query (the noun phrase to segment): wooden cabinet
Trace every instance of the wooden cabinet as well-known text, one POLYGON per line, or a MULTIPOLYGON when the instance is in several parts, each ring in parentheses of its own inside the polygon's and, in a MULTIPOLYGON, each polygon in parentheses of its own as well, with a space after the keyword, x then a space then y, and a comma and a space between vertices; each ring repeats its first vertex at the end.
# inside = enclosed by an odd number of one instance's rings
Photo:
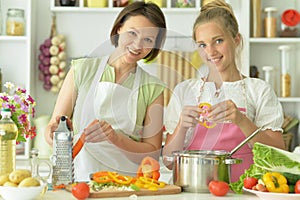
MULTIPOLYGON (((34 97, 34 92, 33 77, 35 65, 34 63, 35 49, 35 35, 34 37, 35 31, 35 4, 34 0, 7 0, 5 1, 1 1, 2 5, 2 20, 3 22, 2 33, 0 36, 0 66, 2 73, 2 80, 3 84, 8 81, 12 82, 15 84, 24 88, 34 97), (19 8, 24 10, 25 16, 25 36, 6 36, 6 13, 9 8, 19 8)), ((29 154, 29 143, 25 143, 25 152, 20 153, 17 157, 22 158, 28 158, 29 154)))

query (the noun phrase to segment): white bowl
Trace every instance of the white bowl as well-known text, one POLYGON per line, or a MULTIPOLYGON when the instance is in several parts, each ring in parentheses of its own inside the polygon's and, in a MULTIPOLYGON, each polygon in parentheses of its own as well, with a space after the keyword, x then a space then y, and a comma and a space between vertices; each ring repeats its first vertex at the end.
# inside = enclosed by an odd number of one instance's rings
POLYGON ((42 195, 45 191, 47 189, 46 184, 42 184, 44 185, 33 187, 24 187, 20 188, 18 187, 4 186, 0 186, 0 193, 1 197, 5 200, 32 200, 36 198, 40 195, 42 195))

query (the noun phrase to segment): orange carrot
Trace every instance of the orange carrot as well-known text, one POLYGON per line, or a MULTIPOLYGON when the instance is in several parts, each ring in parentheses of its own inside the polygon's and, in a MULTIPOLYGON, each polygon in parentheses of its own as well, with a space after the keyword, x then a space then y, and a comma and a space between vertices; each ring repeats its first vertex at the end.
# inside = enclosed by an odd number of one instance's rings
POLYGON ((85 140, 85 133, 82 133, 80 137, 76 143, 73 147, 72 152, 72 158, 74 159, 80 151, 82 148, 84 144, 85 140))
MULTIPOLYGON (((85 140, 85 133, 82 133, 79 139, 75 145, 73 147, 72 156, 73 160, 75 158, 82 148, 84 144, 85 140)), ((95 120, 89 124, 88 127, 89 127, 95 124, 100 123, 99 120, 95 120)))
POLYGON ((52 188, 53 186, 53 191, 62 190, 60 189, 64 189, 67 187, 63 184, 58 184, 60 185, 53 185, 52 188))

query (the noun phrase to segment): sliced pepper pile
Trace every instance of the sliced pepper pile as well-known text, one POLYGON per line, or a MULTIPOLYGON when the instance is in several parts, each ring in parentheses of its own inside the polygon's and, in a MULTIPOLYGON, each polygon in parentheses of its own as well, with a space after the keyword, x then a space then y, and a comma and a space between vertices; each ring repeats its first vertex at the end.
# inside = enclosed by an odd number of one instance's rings
POLYGON ((161 188, 165 187, 165 183, 148 177, 139 177, 135 182, 134 184, 138 187, 141 188, 147 189, 152 191, 156 191, 160 188, 161 188))
POLYGON ((94 173, 92 176, 92 181, 96 182, 97 184, 104 185, 125 186, 129 186, 133 189, 138 191, 139 190, 143 188, 143 189, 147 189, 153 191, 155 191, 161 188, 165 187, 165 183, 149 177, 139 176, 141 177, 132 177, 130 176, 122 175, 116 172, 106 171, 101 171, 94 173))
POLYGON ((130 176, 122 175, 116 172, 104 171, 101 171, 94 173, 92 179, 93 180, 98 183, 104 184, 105 183, 115 183, 123 185, 129 185, 134 182, 133 181, 134 178, 130 176))

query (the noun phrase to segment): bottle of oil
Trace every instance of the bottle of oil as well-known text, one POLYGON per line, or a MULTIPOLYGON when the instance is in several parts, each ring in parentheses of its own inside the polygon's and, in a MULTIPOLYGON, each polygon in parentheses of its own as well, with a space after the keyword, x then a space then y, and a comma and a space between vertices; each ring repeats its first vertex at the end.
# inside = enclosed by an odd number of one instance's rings
POLYGON ((11 118, 11 113, 10 109, 2 109, 1 112, 2 119, 0 121, 0 175, 12 172, 15 168, 16 158, 16 141, 18 133, 18 129, 16 125, 11 118))

